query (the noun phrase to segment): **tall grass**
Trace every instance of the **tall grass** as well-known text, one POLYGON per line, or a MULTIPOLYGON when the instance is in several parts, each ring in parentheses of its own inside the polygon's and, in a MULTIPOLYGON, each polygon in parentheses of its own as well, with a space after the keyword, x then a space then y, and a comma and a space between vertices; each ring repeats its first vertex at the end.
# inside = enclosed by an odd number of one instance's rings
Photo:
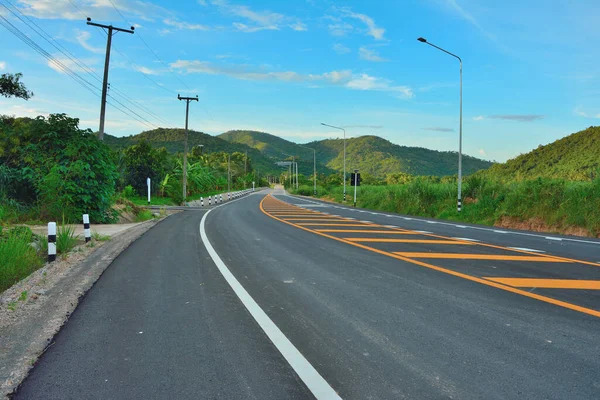
POLYGON ((0 238, 0 292, 5 290, 40 267, 43 263, 42 259, 38 255, 36 249, 30 245, 32 238, 31 232, 20 230, 4 232, 0 238))
POLYGON ((61 254, 65 254, 75 247, 78 241, 77 237, 75 234, 75 227, 71 225, 67 225, 63 224, 57 228, 57 234, 56 241, 57 253, 61 254))
MULTIPOLYGON (((524 181, 503 182, 478 176, 472 176, 464 180, 463 189, 463 209, 461 213, 456 211, 457 189, 456 183, 435 182, 426 178, 416 178, 407 184, 374 186, 366 185, 358 187, 357 205, 361 207, 412 215, 492 225, 498 222, 505 216, 524 221, 535 218, 561 230, 573 227, 585 228, 592 236, 600 235, 600 178, 590 182, 580 182, 551 179, 539 179, 524 181)), ((341 186, 325 189, 327 196, 341 203, 343 196, 343 190, 341 186)), ((299 189, 297 193, 308 195, 312 194, 312 189, 307 186, 299 189)), ((352 202, 354 187, 347 187, 348 202, 352 202)))

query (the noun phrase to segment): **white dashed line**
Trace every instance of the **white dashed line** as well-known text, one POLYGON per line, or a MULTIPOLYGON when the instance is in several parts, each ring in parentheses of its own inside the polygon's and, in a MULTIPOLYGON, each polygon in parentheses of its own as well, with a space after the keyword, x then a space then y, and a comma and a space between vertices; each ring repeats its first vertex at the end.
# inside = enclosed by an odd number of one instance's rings
POLYGON ((545 253, 545 251, 533 249, 518 247, 508 247, 508 249, 524 251, 533 252, 545 253))
POLYGON ((452 237, 452 239, 463 241, 477 242, 481 242, 479 240, 468 238, 452 237))

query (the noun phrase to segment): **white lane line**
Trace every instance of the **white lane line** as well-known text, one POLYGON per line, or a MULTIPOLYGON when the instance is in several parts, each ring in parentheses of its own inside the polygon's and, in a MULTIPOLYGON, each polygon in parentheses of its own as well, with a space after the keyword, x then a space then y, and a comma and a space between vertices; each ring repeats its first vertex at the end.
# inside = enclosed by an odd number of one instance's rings
POLYGON ((455 225, 456 228, 467 228, 467 226, 461 225, 455 225))
POLYGON ((432 224, 436 224, 438 222, 434 221, 428 221, 430 220, 426 221, 426 223, 432 224))
POLYGON ((383 225, 384 227, 391 228, 399 228, 397 226, 391 225, 383 225))
POLYGON ((452 239, 463 241, 478 242, 480 242, 480 240, 468 238, 452 237, 452 239))
POLYGON ((199 229, 202 241, 213 261, 227 282, 245 307, 279 351, 312 393, 317 400, 342 399, 327 382, 299 351, 260 307, 230 271, 214 249, 211 244, 207 236, 205 229, 205 222, 207 217, 212 210, 208 210, 204 215, 201 221, 199 229))
MULTIPOLYGON (((506 231, 500 231, 488 228, 475 226, 467 226, 466 228, 484 231, 488 232, 503 233, 509 233, 515 235, 526 236, 538 238, 547 238, 543 235, 524 232, 506 231)), ((562 241, 596 245, 600 246, 600 241, 593 241, 580 239, 566 238, 561 238, 562 241)), ((413 220, 424 222, 424 219, 404 217, 398 215, 393 217, 402 218, 405 220, 413 220)), ((338 207, 338 208, 349 211, 354 211, 363 212, 352 208, 342 207, 338 207)), ((455 224, 446 222, 438 221, 438 224, 451 226, 455 226, 455 224)))
POLYGON ((545 239, 550 240, 558 241, 562 241, 564 239, 560 238, 546 236, 545 239))
POLYGON ((415 230, 414 232, 418 233, 427 234, 431 234, 432 232, 421 230, 415 230))
POLYGON ((528 248, 518 247, 508 247, 508 249, 510 249, 524 251, 532 252, 545 253, 545 251, 541 250, 532 249, 528 248))
POLYGON ((360 222, 368 224, 372 224, 372 221, 358 221, 360 222))

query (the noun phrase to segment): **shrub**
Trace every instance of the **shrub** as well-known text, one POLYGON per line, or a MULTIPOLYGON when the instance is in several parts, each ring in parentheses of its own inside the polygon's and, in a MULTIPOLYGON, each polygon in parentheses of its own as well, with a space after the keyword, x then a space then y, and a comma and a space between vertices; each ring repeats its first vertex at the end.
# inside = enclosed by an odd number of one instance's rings
POLYGON ((123 190, 121 194, 122 197, 130 200, 134 198, 136 195, 135 190, 131 185, 127 185, 123 190))

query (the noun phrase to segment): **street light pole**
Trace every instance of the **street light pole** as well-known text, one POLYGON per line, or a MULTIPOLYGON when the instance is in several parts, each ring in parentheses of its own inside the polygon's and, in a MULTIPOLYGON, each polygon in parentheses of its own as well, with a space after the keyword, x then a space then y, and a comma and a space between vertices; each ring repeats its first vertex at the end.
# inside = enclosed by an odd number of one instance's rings
POLYGON ((194 97, 181 97, 178 93, 178 99, 186 101, 186 111, 185 134, 184 144, 183 167, 183 204, 185 205, 187 194, 187 164, 188 142, 188 125, 189 109, 189 105, 190 101, 198 101, 198 96, 194 97))
POLYGON ((462 104, 462 83, 463 79, 462 74, 462 59, 458 56, 448 51, 429 42, 423 37, 419 37, 417 40, 420 42, 425 43, 441 51, 454 57, 459 60, 460 68, 460 107, 459 146, 458 169, 458 186, 457 207, 457 211, 461 213, 462 203, 462 124, 463 117, 462 104))
POLYGON ((341 130, 344 132, 343 139, 343 201, 346 202, 346 132, 344 128, 326 124, 325 123, 321 123, 321 125, 341 130))
POLYGON ((313 180, 314 186, 313 188, 314 194, 315 197, 317 193, 316 192, 316 149, 315 149, 305 146, 298 144, 298 146, 308 149, 313 151, 313 180))

